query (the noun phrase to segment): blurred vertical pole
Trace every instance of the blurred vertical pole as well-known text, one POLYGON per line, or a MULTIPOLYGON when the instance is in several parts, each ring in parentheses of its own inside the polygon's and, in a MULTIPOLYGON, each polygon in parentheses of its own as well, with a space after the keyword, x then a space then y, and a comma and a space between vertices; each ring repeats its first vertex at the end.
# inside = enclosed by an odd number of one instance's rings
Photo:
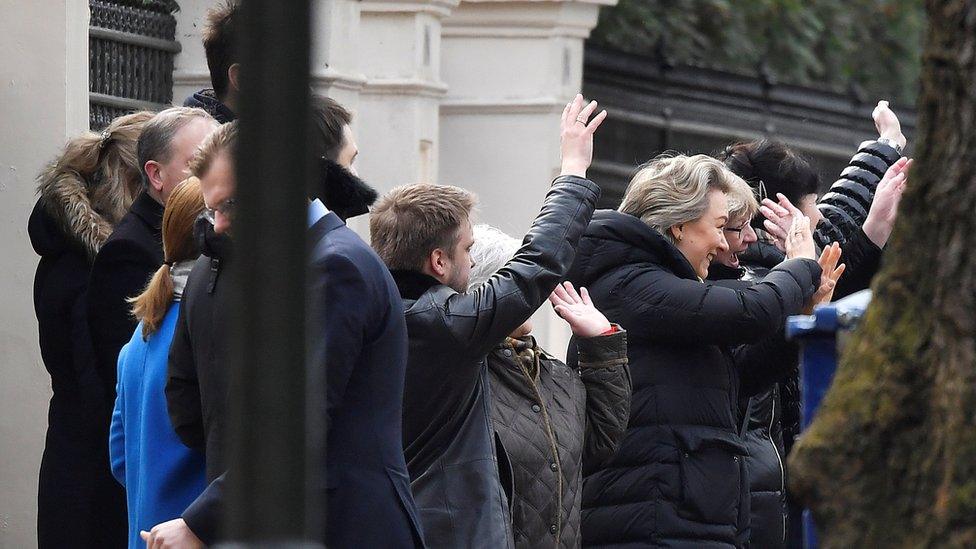
POLYGON ((226 518, 228 539, 248 546, 301 547, 307 539, 306 509, 305 392, 305 284, 306 186, 311 170, 306 143, 309 125, 310 0, 242 0, 240 16, 241 95, 239 100, 240 138, 237 159, 237 195, 239 216, 235 220, 235 259, 231 267, 235 284, 231 320, 233 326, 228 430, 230 453, 226 518))

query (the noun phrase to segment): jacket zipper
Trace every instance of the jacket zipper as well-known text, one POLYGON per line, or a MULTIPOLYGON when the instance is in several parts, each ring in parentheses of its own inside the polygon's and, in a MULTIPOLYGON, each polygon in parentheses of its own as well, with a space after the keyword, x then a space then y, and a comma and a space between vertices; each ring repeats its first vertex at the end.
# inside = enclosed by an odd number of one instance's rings
MULTIPOLYGON (((770 417, 770 422, 768 430, 768 435, 770 443, 773 448, 775 454, 776 454, 781 473, 781 497, 785 497, 785 470, 782 459, 772 438, 772 430, 775 419, 776 405, 776 400, 778 400, 778 396, 774 390, 772 402, 772 409, 770 417)), ((784 544, 786 540, 786 528, 787 517, 783 514, 782 519, 781 539, 784 544)))

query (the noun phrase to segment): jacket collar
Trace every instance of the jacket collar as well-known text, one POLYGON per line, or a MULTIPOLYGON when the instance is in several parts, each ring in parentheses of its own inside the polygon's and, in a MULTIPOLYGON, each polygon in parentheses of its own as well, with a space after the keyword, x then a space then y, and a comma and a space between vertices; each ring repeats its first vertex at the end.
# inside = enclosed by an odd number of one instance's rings
POLYGON ((708 280, 727 280, 732 279, 737 280, 743 277, 745 273, 745 269, 741 267, 737 268, 733 268, 716 261, 709 264, 708 275, 708 280))
POLYGON ((668 240, 658 231, 650 227, 637 217, 612 210, 598 210, 594 215, 579 246, 576 259, 569 278, 587 286, 611 269, 630 263, 649 263, 658 265, 678 277, 693 280, 700 281, 695 270, 677 247, 668 240))
POLYGON ((430 289, 441 284, 438 280, 430 276, 420 272, 411 270, 391 270, 391 273, 400 293, 402 299, 407 300, 417 300, 430 289))
POLYGON ((320 198, 324 205, 343 220, 358 216, 369 212, 369 208, 376 200, 378 195, 375 190, 355 175, 335 162, 326 158, 322 158, 320 167, 321 173, 317 187, 313 188, 312 198, 320 198))
POLYGON ((309 228, 309 236, 308 240, 309 244, 313 244, 317 242, 330 232, 346 225, 334 212, 329 212, 321 218, 309 228))
POLYGON ((161 233, 161 229, 164 206, 151 197, 145 190, 136 199, 131 206, 130 211, 150 227, 157 234, 161 233))
POLYGON ((193 94, 185 100, 184 106, 200 108, 212 115, 221 125, 236 120, 236 114, 225 105, 218 100, 213 89, 205 89, 193 94))

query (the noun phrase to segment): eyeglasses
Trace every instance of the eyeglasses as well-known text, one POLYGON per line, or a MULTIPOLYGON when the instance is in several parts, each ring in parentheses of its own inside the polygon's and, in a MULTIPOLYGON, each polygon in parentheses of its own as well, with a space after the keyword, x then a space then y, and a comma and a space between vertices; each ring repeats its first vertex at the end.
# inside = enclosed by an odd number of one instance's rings
POLYGON ((729 232, 733 232, 741 235, 741 232, 745 229, 749 222, 747 221, 736 228, 728 227, 724 227, 724 230, 729 232))
POLYGON ((228 198, 214 208, 205 208, 203 212, 204 217, 212 224, 216 222, 215 217, 217 212, 226 217, 232 217, 236 208, 236 199, 232 198, 228 198))

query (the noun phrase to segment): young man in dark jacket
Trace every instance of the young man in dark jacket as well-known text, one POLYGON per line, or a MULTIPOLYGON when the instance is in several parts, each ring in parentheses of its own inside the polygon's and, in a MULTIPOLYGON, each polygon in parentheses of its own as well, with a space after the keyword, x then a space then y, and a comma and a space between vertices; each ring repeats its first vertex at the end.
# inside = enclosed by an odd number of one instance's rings
POLYGON ((595 101, 584 107, 581 95, 564 109, 562 120, 562 174, 554 183, 518 254, 484 284, 466 294, 471 267, 470 250, 473 243, 470 215, 475 196, 461 188, 433 185, 413 185, 392 190, 374 207, 370 221, 372 244, 392 272, 404 302, 409 341, 409 353, 403 415, 405 453, 427 543, 434 547, 511 547, 513 543, 508 503, 500 481, 488 391, 486 355, 541 306, 568 270, 575 254, 575 247, 595 207, 600 188, 584 178, 592 156, 592 135, 605 117, 605 112, 589 120, 596 107, 595 101))
POLYGON ((236 120, 236 106, 239 89, 239 76, 240 66, 237 61, 236 44, 238 29, 237 15, 238 4, 236 0, 225 2, 214 9, 208 11, 203 32, 203 43, 213 88, 201 90, 193 94, 185 100, 184 106, 203 108, 222 124, 236 120))
POLYGON ((144 191, 134 201, 129 211, 119 222, 96 256, 90 275, 87 302, 88 321, 99 374, 109 399, 114 399, 118 352, 131 337, 137 323, 131 313, 127 299, 141 293, 153 273, 163 264, 161 234, 162 213, 167 199, 174 188, 187 177, 187 164, 199 144, 218 124, 203 110, 176 106, 158 113, 146 125, 138 141, 138 162, 143 168, 144 191))
MULTIPOLYGON (((162 524, 152 535, 168 536, 185 536, 190 529, 198 537, 210 543, 219 538, 221 490, 226 466, 223 450, 223 430, 226 419, 227 378, 221 360, 227 354, 226 325, 219 321, 221 311, 226 309, 226 285, 222 278, 228 260, 232 260, 230 234, 233 205, 233 189, 219 192, 212 205, 211 219, 202 221, 203 254, 192 271, 184 295, 183 306, 170 352, 169 377, 166 390, 169 411, 174 428, 186 445, 206 450, 208 480, 213 483, 200 499, 184 513, 184 518, 162 524)), ((348 230, 339 225, 347 218, 366 213, 377 193, 355 176, 353 166, 358 150, 350 128, 351 114, 330 98, 314 97, 313 102, 313 148, 320 157, 320 180, 311 193, 332 213, 312 227, 325 234, 323 241, 341 237, 347 245, 348 230)), ((333 527, 326 533, 330 546, 349 546, 346 536, 352 530, 333 527)), ((399 539, 408 545, 419 530, 412 527, 417 521, 405 521, 399 539)), ((386 395, 386 406, 393 406, 402 392, 389 383, 385 389, 394 393, 386 395)), ((346 490, 363 488, 359 485, 347 483, 341 492, 331 491, 330 498, 336 495, 347 497, 346 490)), ((330 439, 330 447, 354 449, 357 445, 330 439)), ((332 525, 348 522, 351 527, 362 520, 346 520, 336 513, 332 525)), ((356 307, 339 305, 329 313, 360 311, 356 307)), ((357 377, 349 377, 354 392, 362 381, 357 377)), ((412 500, 403 503, 403 508, 412 509, 412 500)), ((376 529, 376 534, 391 535, 389 531, 376 529)), ((338 419, 338 425, 348 427, 348 421, 338 419)), ((333 423, 331 410, 324 424, 333 423)), ((397 481, 387 478, 387 485, 395 486, 397 481)), ((342 400, 337 396, 329 402, 334 405, 342 400)), ((397 426, 399 422, 386 422, 385 427, 397 426)), ((404 478, 403 493, 410 495, 404 478)), ((376 414, 362 414, 363 417, 376 418, 376 414)), ((364 455, 375 453, 371 450, 361 450, 364 455)), ((334 318, 334 325, 345 325, 334 318)), ((389 458, 389 448, 382 456, 389 458)), ((396 470, 395 463, 387 471, 396 470)), ((341 284, 336 289, 349 288, 341 284)))

